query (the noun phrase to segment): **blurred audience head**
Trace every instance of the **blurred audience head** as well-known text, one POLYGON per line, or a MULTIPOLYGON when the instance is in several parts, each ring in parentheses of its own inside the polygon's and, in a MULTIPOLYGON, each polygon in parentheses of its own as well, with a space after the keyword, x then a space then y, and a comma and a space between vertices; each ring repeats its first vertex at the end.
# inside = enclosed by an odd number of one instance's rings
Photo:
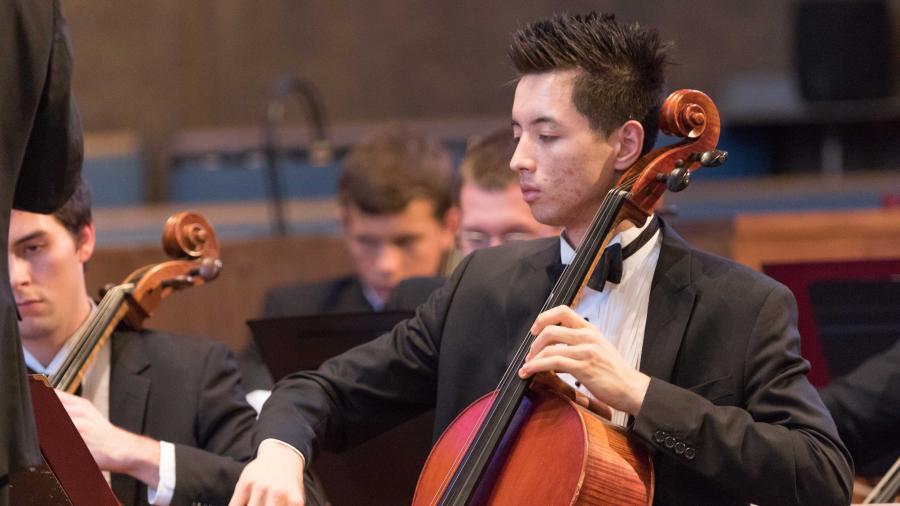
POLYGON ((461 213, 459 241, 463 254, 468 254, 477 249, 498 245, 511 240, 529 239, 558 234, 558 229, 540 223, 534 218, 528 205, 522 198, 518 174, 510 169, 510 160, 515 147, 511 127, 504 127, 470 143, 460 168, 459 186, 458 190, 461 213))
POLYGON ((440 142, 401 128, 390 128, 377 131, 352 148, 343 161, 338 187, 346 243, 357 273, 369 295, 384 302, 399 281, 413 276, 432 276, 438 274, 444 254, 453 247, 455 233, 458 227, 459 213, 452 200, 452 162, 450 154, 440 142))

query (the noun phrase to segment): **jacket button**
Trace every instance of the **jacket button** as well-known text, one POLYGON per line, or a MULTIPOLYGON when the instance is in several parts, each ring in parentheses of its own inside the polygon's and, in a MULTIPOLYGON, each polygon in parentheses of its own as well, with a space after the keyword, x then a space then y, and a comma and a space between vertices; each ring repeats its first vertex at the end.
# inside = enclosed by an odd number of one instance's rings
POLYGON ((670 448, 670 449, 676 444, 676 440, 673 436, 669 436, 665 438, 664 444, 666 448, 670 448))
POLYGON ((684 453, 686 449, 686 447, 685 443, 681 442, 677 442, 674 447, 674 449, 675 453, 680 455, 684 453))
POLYGON ((663 443, 663 442, 668 435, 667 433, 661 430, 657 430, 654 435, 654 438, 657 443, 663 443))
POLYGON ((693 460, 696 455, 696 451, 693 447, 689 447, 685 449, 684 453, 684 457, 688 460, 693 460))

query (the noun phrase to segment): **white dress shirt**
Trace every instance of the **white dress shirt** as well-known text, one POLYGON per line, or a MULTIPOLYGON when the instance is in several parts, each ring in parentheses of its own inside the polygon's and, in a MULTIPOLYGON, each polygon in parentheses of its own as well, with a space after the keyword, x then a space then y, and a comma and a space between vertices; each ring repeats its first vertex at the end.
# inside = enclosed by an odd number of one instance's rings
MULTIPOLYGON (((82 382, 82 397, 90 401, 105 418, 109 420, 109 393, 111 366, 111 342, 107 341, 98 353, 93 363, 88 369, 82 382)), ((168 506, 174 493, 176 477, 175 470, 175 448, 172 443, 160 441, 159 483, 156 489, 148 488, 148 501, 151 505, 168 506)), ((49 377, 56 373, 65 360, 75 342, 73 334, 65 343, 46 367, 23 347, 24 358, 27 366, 35 372, 49 377)), ((109 472, 103 471, 104 477, 109 484, 111 478, 109 472)), ((92 315, 95 308, 92 301, 92 315)))
MULTIPOLYGON (((617 284, 608 281, 601 292, 585 287, 582 299, 573 310, 600 330, 601 334, 615 346, 624 359, 635 368, 639 368, 647 316, 651 284, 661 247, 662 236, 659 229, 641 248, 624 260, 621 282, 617 284)), ((642 228, 633 227, 618 234, 611 240, 610 244, 620 243, 624 247, 636 239, 651 220, 652 215, 642 228)), ((575 251, 561 235, 560 240, 562 264, 569 264, 574 259, 575 251)), ((589 391, 569 374, 561 372, 560 377, 581 392, 590 395, 589 391)), ((628 414, 613 409, 612 422, 623 427, 627 424, 628 414)))

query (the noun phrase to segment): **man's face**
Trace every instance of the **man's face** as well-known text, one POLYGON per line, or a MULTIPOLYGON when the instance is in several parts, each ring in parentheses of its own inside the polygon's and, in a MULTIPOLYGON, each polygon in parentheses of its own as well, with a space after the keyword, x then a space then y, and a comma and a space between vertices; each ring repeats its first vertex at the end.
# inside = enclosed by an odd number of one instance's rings
POLYGON ((460 243, 464 254, 468 254, 475 250, 498 245, 510 240, 519 240, 554 235, 559 232, 554 228, 540 223, 534 218, 528 205, 523 199, 518 185, 513 183, 500 190, 485 190, 473 182, 465 182, 461 188, 460 197, 461 218, 460 225, 460 243))
POLYGON ((512 112, 513 133, 518 143, 510 165, 520 176, 520 186, 524 200, 528 203, 536 219, 545 224, 567 228, 586 227, 606 193, 615 181, 614 158, 618 149, 615 131, 609 138, 591 129, 588 118, 576 110, 572 100, 572 91, 576 71, 555 71, 545 73, 524 75, 517 85, 512 112))
POLYGON ((434 203, 424 199, 414 199, 400 213, 381 215, 366 214, 350 204, 344 211, 344 220, 346 240, 357 274, 368 287, 384 302, 395 285, 404 279, 416 276, 432 276, 437 274, 443 254, 452 246, 454 230, 434 216, 434 203))
POLYGON ((81 244, 77 244, 72 235, 52 216, 13 210, 10 221, 8 255, 10 270, 10 282, 17 306, 22 319, 19 323, 20 334, 24 341, 51 338, 66 338, 75 332, 89 310, 86 292, 83 265, 92 255, 94 244, 93 226, 88 226, 83 229, 81 244))

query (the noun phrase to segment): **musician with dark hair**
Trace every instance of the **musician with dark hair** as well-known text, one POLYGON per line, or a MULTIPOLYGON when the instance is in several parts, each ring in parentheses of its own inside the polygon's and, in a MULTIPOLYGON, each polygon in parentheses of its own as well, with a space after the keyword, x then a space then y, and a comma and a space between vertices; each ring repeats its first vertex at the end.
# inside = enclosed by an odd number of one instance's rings
POLYGON ((416 316, 375 340, 324 363, 318 371, 293 374, 279 383, 262 411, 254 439, 259 451, 242 475, 231 504, 295 504, 303 501, 302 469, 322 447, 341 449, 434 406, 437 437, 468 404, 497 387, 515 349, 530 330, 536 337, 519 376, 553 371, 597 404, 610 407, 613 422, 650 449, 656 473, 654 501, 659 504, 847 504, 853 468, 832 421, 806 377, 808 363, 800 356, 794 299, 785 287, 750 269, 692 248, 659 218, 652 217, 640 228, 623 221, 611 241, 627 251, 615 277, 593 280, 575 307, 559 306, 537 314, 565 263, 571 261, 604 197, 622 173, 653 145, 663 93, 666 50, 654 30, 617 22, 613 16, 592 14, 585 16, 560 16, 530 24, 515 33, 509 54, 519 74, 512 111, 512 131, 517 144, 509 166, 518 174, 522 194, 538 221, 563 228, 562 237, 515 242, 476 251, 464 259, 448 282, 417 310, 416 316))
POLYGON ((458 211, 453 204, 451 191, 452 163, 449 153, 438 141, 401 128, 387 128, 375 132, 354 146, 343 161, 338 184, 338 190, 345 241, 354 269, 352 274, 323 282, 276 287, 266 294, 263 315, 267 317, 330 313, 378 311, 383 308, 395 286, 404 279, 416 276, 432 276, 438 274, 445 254, 452 248, 458 221, 458 211))
MULTIPOLYGON (((228 349, 222 343, 152 331, 135 331, 119 326, 87 371, 78 396, 57 392, 65 407, 100 468, 108 474, 113 491, 123 504, 162 504, 223 503, 251 453, 250 434, 256 412, 246 403, 235 363, 228 349)), ((94 254, 95 236, 89 191, 82 181, 63 207, 50 216, 14 210, 10 222, 8 257, 10 264, 10 284, 21 319, 19 326, 26 363, 33 373, 55 374, 72 349, 77 331, 96 311, 86 292, 84 266, 94 254)))

